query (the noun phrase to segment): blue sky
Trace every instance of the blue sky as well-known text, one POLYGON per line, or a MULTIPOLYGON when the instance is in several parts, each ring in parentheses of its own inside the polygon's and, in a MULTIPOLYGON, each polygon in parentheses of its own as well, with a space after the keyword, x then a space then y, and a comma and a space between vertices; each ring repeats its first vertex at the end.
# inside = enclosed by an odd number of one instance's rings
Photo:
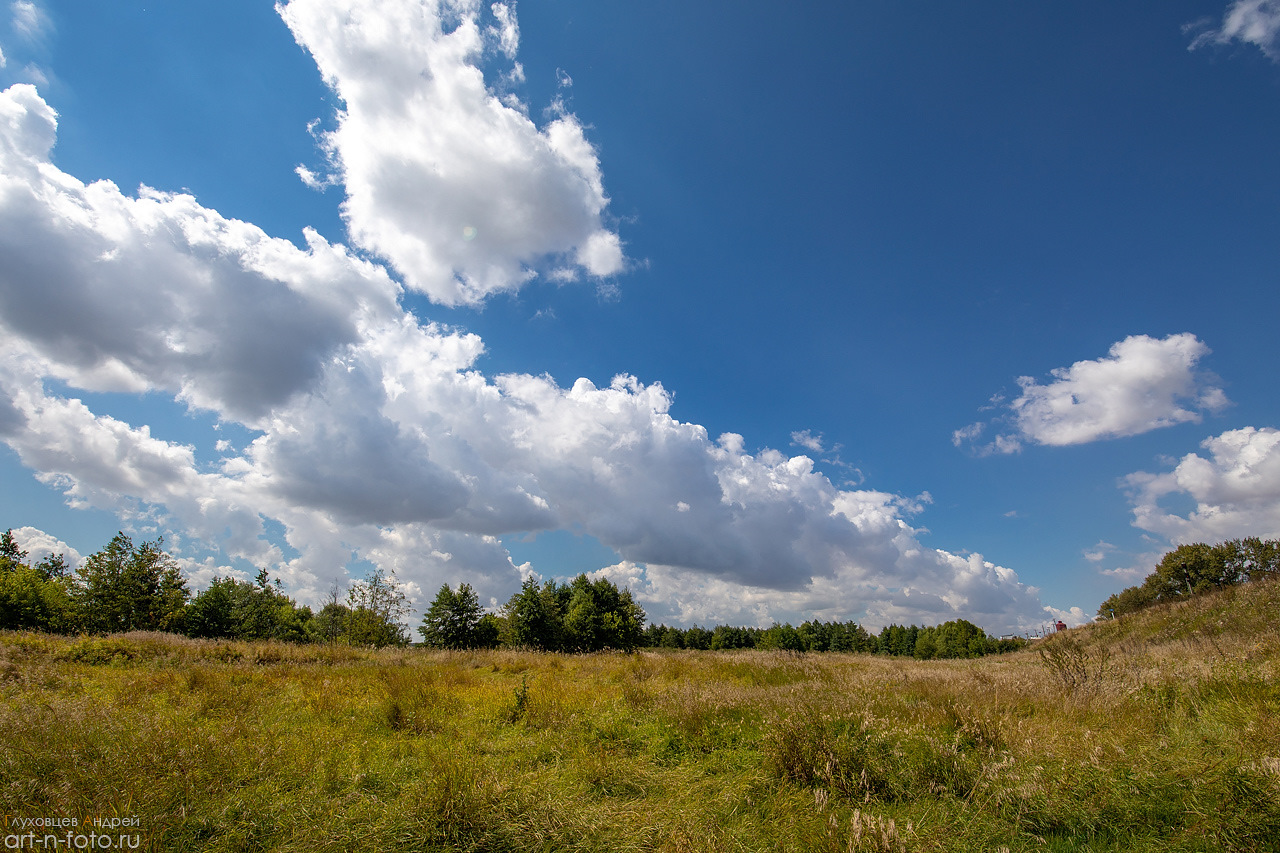
POLYGON ((775 3, 438 3, 434 0, 83 4, 21 1, 0 13, 0 326, 1 520, 30 548, 91 554, 121 528, 143 538, 163 534, 198 589, 214 575, 269 569, 307 603, 379 564, 405 582, 420 610, 442 583, 471 582, 491 604, 506 600, 523 577, 598 572, 632 588, 656 622, 760 624, 813 617, 930 624, 962 616, 995 631, 1031 629, 1057 617, 1079 623, 1179 542, 1280 535, 1280 361, 1269 326, 1278 306, 1280 2, 818 4, 781 15, 775 3))

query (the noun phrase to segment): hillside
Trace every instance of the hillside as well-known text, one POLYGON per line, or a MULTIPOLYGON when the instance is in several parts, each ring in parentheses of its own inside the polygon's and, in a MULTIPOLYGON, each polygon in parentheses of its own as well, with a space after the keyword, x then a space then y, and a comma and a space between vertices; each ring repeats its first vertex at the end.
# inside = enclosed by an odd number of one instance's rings
POLYGON ((25 633, 0 633, 0 810, 14 819, 77 820, 81 832, 111 819, 144 850, 258 850, 951 851, 1272 851, 1280 849, 1280 583, 1241 586, 1059 634, 1021 653, 978 660, 921 662, 860 655, 742 651, 567 655, 511 651, 453 652, 203 641, 146 633, 80 639, 25 633))
POLYGON ((1240 585, 1229 586, 1183 600, 1157 605, 1114 620, 1104 620, 1077 630, 1088 642, 1109 645, 1117 649, 1142 649, 1150 651, 1185 643, 1215 645, 1229 644, 1248 650, 1258 645, 1258 652, 1268 648, 1273 658, 1280 638, 1280 578, 1272 577, 1240 585))

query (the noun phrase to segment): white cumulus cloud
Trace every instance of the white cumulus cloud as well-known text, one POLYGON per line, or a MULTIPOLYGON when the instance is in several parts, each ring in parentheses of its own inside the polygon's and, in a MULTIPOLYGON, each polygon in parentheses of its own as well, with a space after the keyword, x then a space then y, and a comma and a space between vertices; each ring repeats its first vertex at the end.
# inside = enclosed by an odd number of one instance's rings
POLYGON ((1245 427, 1208 438, 1200 445, 1206 454, 1191 453, 1183 457, 1172 471, 1157 473, 1140 472, 1129 475, 1125 481, 1131 493, 1135 526, 1163 536, 1176 543, 1221 541, 1245 536, 1280 537, 1280 429, 1245 427))
MULTIPOLYGON (((502 96, 486 82, 481 64, 494 52, 513 58, 520 38, 513 8, 496 2, 491 8, 494 25, 481 27, 480 4, 461 0, 294 0, 277 8, 299 43, 311 53, 330 88, 343 100, 337 129, 322 136, 323 145, 348 194, 342 209, 354 243, 388 260, 410 287, 445 305, 477 303, 492 293, 517 289, 534 275, 572 263, 594 276, 611 276, 623 270, 624 258, 620 237, 604 225, 605 195, 598 157, 577 117, 562 110, 542 128, 534 124, 520 102, 502 96)), ((318 185, 319 180, 307 169, 302 178, 318 185)))
MULTIPOLYGON (((1211 350, 1189 332, 1158 339, 1145 335, 1131 336, 1113 345, 1105 357, 1051 370, 1053 380, 1044 385, 1028 375, 1017 380, 1023 393, 1003 406, 1015 432, 997 435, 991 443, 977 448, 984 453, 1010 453, 1019 451, 1025 443, 1064 446, 1135 435, 1181 423, 1199 423, 1205 411, 1218 412, 1230 403, 1211 377, 1196 371, 1199 361, 1211 350)), ((975 443, 987 425, 979 422, 953 432, 953 444, 975 443)))
POLYGON ((186 195, 161 193, 144 187, 132 198, 107 181, 85 185, 48 162, 56 131, 56 115, 31 85, 19 83, 0 95, 0 294, 0 323, 47 363, 48 374, 86 389, 133 391, 160 390, 175 393, 193 405, 221 412, 249 424, 314 381, 338 348, 358 340, 358 327, 396 310, 397 287, 381 269, 358 261, 310 231, 306 252, 247 223, 223 218, 186 195))
POLYGON ((73 569, 78 568, 83 562, 84 558, 77 550, 61 540, 37 528, 26 526, 12 530, 13 538, 20 548, 26 551, 28 564, 33 565, 50 556, 61 555, 65 558, 67 565, 73 569))

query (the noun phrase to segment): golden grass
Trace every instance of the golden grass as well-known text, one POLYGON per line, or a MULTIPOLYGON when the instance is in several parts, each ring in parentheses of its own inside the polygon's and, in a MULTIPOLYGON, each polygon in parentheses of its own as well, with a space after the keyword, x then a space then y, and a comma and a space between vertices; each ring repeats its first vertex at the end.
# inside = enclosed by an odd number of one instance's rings
POLYGON ((510 650, 455 652, 197 641, 156 633, 73 639, 17 632, 0 635, 0 805, 8 818, 137 817, 144 850, 601 850, 613 851, 1280 850, 1280 625, 1280 584, 1243 588, 1071 632, 1023 653, 979 660, 922 662, 851 655, 772 652, 665 652, 568 656, 510 650), (1063 660, 1083 662, 1084 678, 1063 678, 1063 660))

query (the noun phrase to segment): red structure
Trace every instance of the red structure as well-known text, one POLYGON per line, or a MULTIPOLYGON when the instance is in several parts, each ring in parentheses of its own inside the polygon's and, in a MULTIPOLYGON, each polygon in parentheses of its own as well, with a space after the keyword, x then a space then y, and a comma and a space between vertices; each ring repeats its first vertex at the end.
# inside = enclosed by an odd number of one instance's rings
POLYGON ((1063 631, 1067 629, 1067 625, 1063 622, 1059 620, 1055 624, 1055 631, 1063 631))

